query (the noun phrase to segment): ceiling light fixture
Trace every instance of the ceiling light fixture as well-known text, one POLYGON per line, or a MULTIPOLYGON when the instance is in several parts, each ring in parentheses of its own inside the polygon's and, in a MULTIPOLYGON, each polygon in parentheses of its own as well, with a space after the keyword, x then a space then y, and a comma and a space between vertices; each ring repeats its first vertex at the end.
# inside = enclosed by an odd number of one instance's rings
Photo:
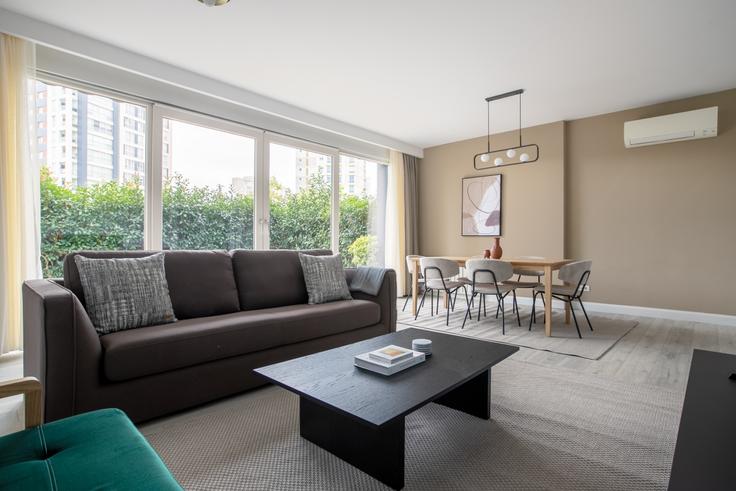
POLYGON ((229 3, 230 0, 197 0, 201 3, 202 3, 208 7, 219 6, 225 5, 225 4, 229 3))
POLYGON ((489 97, 485 99, 487 103, 487 122, 488 126, 487 141, 487 148, 485 152, 478 154, 474 156, 474 168, 477 170, 482 170, 494 167, 498 167, 536 162, 539 157, 539 147, 535 144, 531 144, 523 145, 522 140, 521 99, 524 89, 518 89, 513 91, 489 97), (519 96, 519 126, 518 130, 519 142, 518 146, 494 150, 491 150, 490 139, 491 132, 490 125, 490 106, 491 102, 514 96, 519 96), (493 165, 481 165, 490 163, 491 161, 493 165))

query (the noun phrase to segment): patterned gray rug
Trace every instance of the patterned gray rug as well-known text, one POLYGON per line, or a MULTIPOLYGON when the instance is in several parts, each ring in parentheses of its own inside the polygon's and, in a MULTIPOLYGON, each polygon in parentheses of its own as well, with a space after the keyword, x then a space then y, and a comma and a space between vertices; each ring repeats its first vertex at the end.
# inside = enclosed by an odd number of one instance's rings
MULTIPOLYGON (((663 489, 667 487, 683 394, 659 388, 618 383, 564 369, 541 367, 508 359, 493 368, 492 380, 492 421, 485 421, 432 403, 406 417, 406 490, 566 489, 570 490, 663 489)), ((384 490, 389 488, 298 436, 298 398, 285 390, 271 386, 141 426, 142 432, 155 447, 181 484, 188 490, 384 490)))
POLYGON ((416 320, 410 312, 410 306, 403 312, 404 299, 400 298, 397 303, 399 331, 403 327, 416 327, 510 344, 595 360, 599 359, 630 331, 638 325, 636 320, 609 317, 589 313, 594 331, 590 331, 582 312, 577 308, 577 313, 582 339, 578 338, 573 321, 568 326, 564 322, 564 311, 554 310, 552 318, 552 337, 547 337, 544 333, 543 313, 539 307, 537 313, 537 322, 529 332, 531 306, 520 305, 521 328, 517 322, 516 314, 512 313, 509 301, 506 311, 506 335, 502 334, 501 317, 495 319, 496 305, 488 300, 487 315, 477 319, 477 303, 473 313, 473 319, 467 321, 464 329, 462 327, 465 310, 464 300, 458 298, 456 311, 450 313, 449 327, 446 323, 446 317, 444 306, 440 306, 439 314, 431 315, 428 300, 416 320))

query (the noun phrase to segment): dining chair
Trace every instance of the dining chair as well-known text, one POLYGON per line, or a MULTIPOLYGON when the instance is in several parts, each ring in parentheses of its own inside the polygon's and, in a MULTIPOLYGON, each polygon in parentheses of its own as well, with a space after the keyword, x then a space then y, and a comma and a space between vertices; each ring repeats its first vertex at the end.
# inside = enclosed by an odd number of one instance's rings
MULTIPOLYGON (((584 314, 590 330, 593 331, 592 325, 589 318, 582 301, 582 296, 584 292, 591 273, 592 261, 586 260, 582 261, 576 261, 561 267, 558 273, 559 279, 569 284, 565 285, 552 285, 552 297, 569 304, 579 339, 582 338, 578 323, 573 306, 573 302, 577 300, 584 314)), ((530 320, 529 330, 531 330, 532 323, 536 321, 536 315, 535 308, 537 295, 544 296, 545 290, 544 286, 540 285, 534 289, 532 309, 532 314, 530 320)))
MULTIPOLYGON (((517 275, 517 281, 521 282, 521 277, 536 277, 538 285, 541 282, 541 277, 545 275, 544 270, 538 270, 526 269, 522 267, 515 267, 512 274, 517 275)), ((519 256, 519 259, 544 259, 544 257, 540 256, 519 256)))
MULTIPOLYGON (((471 293, 471 302, 477 294, 479 296, 478 315, 478 321, 480 321, 481 307, 485 309, 486 295, 492 295, 496 296, 502 317, 502 334, 505 334, 505 299, 516 287, 503 283, 514 275, 512 264, 504 261, 489 259, 471 259, 466 262, 466 273, 471 281, 472 288, 471 293)), ((472 320, 471 303, 467 301, 468 305, 463 322, 463 329, 468 318, 472 320)), ((519 313, 517 308, 517 323, 521 327, 519 313)))
POLYGON ((430 308, 433 316, 434 314, 434 292, 438 291, 437 300, 437 313, 439 313, 440 296, 440 292, 444 292, 447 296, 447 302, 446 325, 449 326, 449 317, 450 309, 454 309, 455 302, 457 295, 457 291, 461 288, 465 291, 466 303, 468 300, 465 284, 457 280, 451 279, 459 274, 459 267, 456 261, 441 258, 431 257, 422 257, 420 260, 420 267, 425 280, 425 289, 420 303, 416 312, 415 319, 417 318, 422 307, 427 293, 430 292, 431 300, 430 308), (452 295, 454 292, 454 300, 452 295))
MULTIPOLYGON (((413 279, 412 277, 414 269, 413 267, 414 263, 414 260, 422 258, 424 256, 416 255, 406 255, 406 263, 408 270, 409 274, 410 282, 413 286, 413 279)), ((424 279, 420 269, 418 276, 417 282, 419 287, 423 289, 424 287, 424 279)), ((405 311, 405 310, 409 301, 412 297, 411 290, 407 297, 404 305, 401 312, 405 311)))

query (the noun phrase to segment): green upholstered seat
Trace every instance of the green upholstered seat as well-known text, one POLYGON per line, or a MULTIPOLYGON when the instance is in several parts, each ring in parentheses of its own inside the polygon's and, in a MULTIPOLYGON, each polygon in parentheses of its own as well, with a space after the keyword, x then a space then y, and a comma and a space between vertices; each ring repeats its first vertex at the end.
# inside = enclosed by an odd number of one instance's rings
POLYGON ((126 490, 182 490, 156 453, 123 412, 117 409, 104 409, 74 416, 5 436, 0 438, 0 489, 32 491, 39 490, 91 490, 95 489, 126 490))

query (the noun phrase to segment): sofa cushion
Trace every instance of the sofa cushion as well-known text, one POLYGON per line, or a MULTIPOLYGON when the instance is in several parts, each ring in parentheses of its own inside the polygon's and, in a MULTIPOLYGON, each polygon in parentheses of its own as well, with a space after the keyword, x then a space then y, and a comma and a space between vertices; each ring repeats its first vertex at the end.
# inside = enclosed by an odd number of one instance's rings
POLYGON ((164 267, 164 257, 161 252, 144 258, 123 258, 109 259, 87 258, 80 255, 74 257, 79 272, 88 313, 98 333, 103 334, 129 329, 158 324, 174 322, 175 318, 170 298, 164 267))
MULTIPOLYGON (((185 319, 237 312, 240 307, 233 269, 232 259, 226 251, 164 251, 165 259, 164 263, 171 301, 177 319, 185 319)), ((157 252, 151 251, 83 251, 67 255, 64 260, 64 285, 68 288, 84 303, 84 297, 78 270, 74 259, 76 255, 92 258, 129 258, 149 256, 157 252)))
POLYGON ((305 285, 307 290, 309 304, 319 304, 339 300, 345 300, 352 299, 348 286, 340 254, 327 256, 314 256, 300 253, 299 256, 305 281, 305 285))
POLYGON ((104 371, 107 378, 112 381, 126 380, 249 353, 371 326, 380 322, 380 306, 375 302, 363 300, 347 300, 324 304, 314 305, 303 304, 241 312, 219 316, 185 320, 174 324, 155 326, 110 334, 100 337, 104 352, 104 371))
POLYGON ((0 489, 37 490, 96 489, 182 490, 156 453, 123 412, 117 409, 105 409, 74 416, 5 436, 0 438, 0 489))
MULTIPOLYGON (((298 251, 280 250, 265 251, 235 250, 231 252, 235 277, 238 289, 241 310, 250 310, 308 303, 308 297, 298 251)), ((332 255, 330 250, 308 250, 301 253, 312 255, 332 255)))

